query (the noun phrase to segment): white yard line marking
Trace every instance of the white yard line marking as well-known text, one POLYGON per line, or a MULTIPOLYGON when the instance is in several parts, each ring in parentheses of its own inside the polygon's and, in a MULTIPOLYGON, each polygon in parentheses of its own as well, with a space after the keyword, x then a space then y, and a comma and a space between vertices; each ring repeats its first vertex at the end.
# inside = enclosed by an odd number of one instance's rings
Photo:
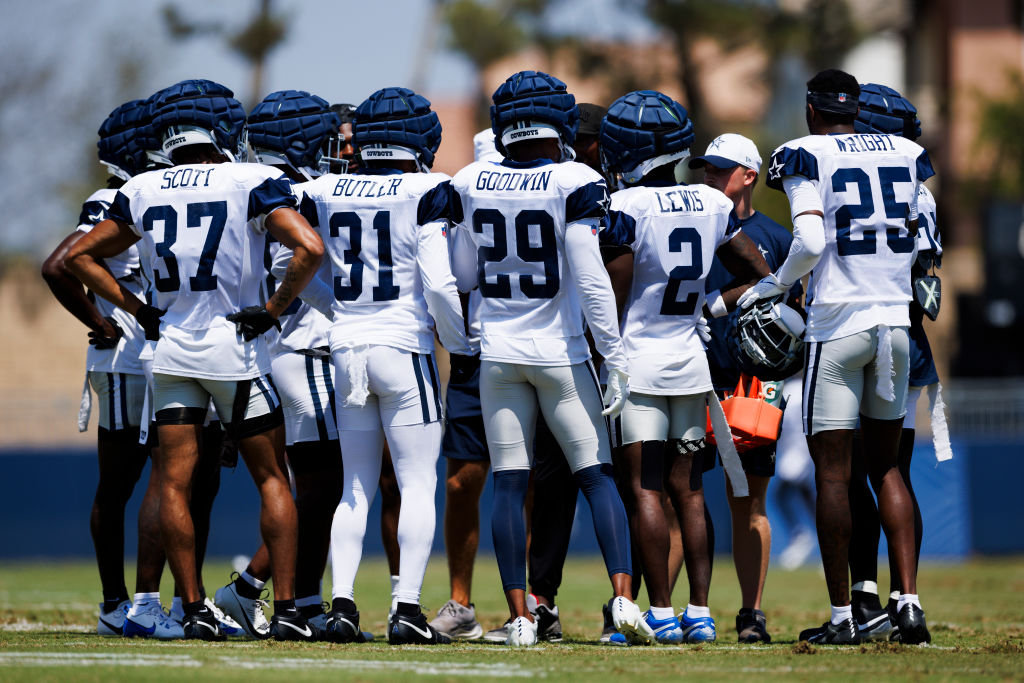
POLYGON ((20 620, 15 622, 0 624, 0 632, 6 631, 13 632, 66 632, 89 633, 95 633, 96 629, 96 625, 78 624, 50 624, 20 620))
POLYGON ((250 670, 328 670, 361 672, 396 672, 443 676, 484 676, 510 678, 545 677, 548 672, 509 663, 471 663, 328 658, 272 657, 261 659, 220 656, 205 662, 186 654, 75 653, 71 652, 0 652, 0 666, 39 667, 65 667, 98 666, 196 668, 203 666, 250 670))

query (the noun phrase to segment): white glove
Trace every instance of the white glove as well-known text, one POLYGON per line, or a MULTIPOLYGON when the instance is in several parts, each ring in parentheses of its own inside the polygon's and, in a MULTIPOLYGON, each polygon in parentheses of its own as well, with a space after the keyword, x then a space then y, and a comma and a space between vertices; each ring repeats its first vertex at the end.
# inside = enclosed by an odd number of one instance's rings
POLYGON ((698 320, 696 326, 696 330, 700 338, 705 344, 710 343, 712 337, 710 327, 705 317, 701 316, 698 320))
POLYGON ((771 298, 780 294, 786 293, 792 285, 786 285, 779 281, 775 274, 771 273, 741 295, 736 303, 743 309, 749 308, 756 302, 763 299, 771 298))
POLYGON ((610 369, 608 375, 607 388, 603 399, 607 407, 602 412, 602 416, 615 418, 620 414, 629 395, 628 376, 625 372, 615 369, 610 369))

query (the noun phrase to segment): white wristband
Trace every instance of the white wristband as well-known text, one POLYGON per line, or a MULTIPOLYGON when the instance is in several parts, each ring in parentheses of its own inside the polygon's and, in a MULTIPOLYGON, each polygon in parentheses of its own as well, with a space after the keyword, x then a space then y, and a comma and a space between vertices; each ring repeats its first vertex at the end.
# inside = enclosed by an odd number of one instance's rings
POLYGON ((706 294, 706 299, 709 311, 713 317, 717 318, 725 316, 729 313, 728 312, 726 304, 720 290, 715 290, 706 294))

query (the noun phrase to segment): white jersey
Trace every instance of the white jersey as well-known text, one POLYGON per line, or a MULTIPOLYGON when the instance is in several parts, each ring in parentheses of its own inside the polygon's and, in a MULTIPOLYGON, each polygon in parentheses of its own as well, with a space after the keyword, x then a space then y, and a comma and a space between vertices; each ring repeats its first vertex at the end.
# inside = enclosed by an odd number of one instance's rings
POLYGON ((786 176, 803 176, 817 188, 823 204, 826 245, 822 257, 812 270, 807 293, 807 341, 824 341, 848 336, 880 325, 909 326, 909 303, 912 297, 910 270, 916 255, 916 241, 906 227, 906 219, 916 204, 919 184, 934 174, 926 150, 908 139, 888 134, 854 134, 810 135, 786 143, 773 152, 767 183, 778 190, 786 176))
POLYGON ((403 173, 389 169, 382 173, 328 174, 303 184, 302 214, 320 231, 330 259, 335 300, 333 304, 334 321, 328 333, 331 350, 367 345, 382 345, 422 354, 433 353, 435 322, 442 342, 450 351, 465 354, 468 350, 455 282, 450 269, 446 243, 448 204, 447 175, 434 173, 403 173))
POLYGON ((941 256, 942 252, 941 239, 937 224, 937 211, 935 199, 927 187, 921 184, 919 188, 918 196, 919 230, 917 238, 917 248, 919 253, 933 251, 935 256, 941 256))
POLYGON ((167 310, 161 321, 160 338, 153 351, 154 373, 224 380, 250 379, 270 371, 266 340, 261 336, 246 343, 226 316, 245 307, 261 304, 265 229, 262 218, 277 208, 297 205, 289 184, 276 169, 256 164, 224 163, 184 165, 142 174, 127 182, 119 191, 110 210, 110 217, 128 224, 141 238, 139 246, 143 268, 153 283, 154 307, 167 310))
MULTIPOLYGON (((271 356, 275 357, 283 353, 328 346, 327 332, 330 326, 330 319, 297 296, 279 317, 281 328, 279 333, 274 327, 267 333, 271 356)), ((275 262, 284 259, 290 260, 292 251, 279 243, 272 235, 267 235, 263 261, 268 299, 276 292, 279 277, 284 277, 274 266, 275 262)), ((314 277, 329 282, 331 274, 331 267, 329 259, 323 259, 314 277)), ((291 186, 298 200, 302 200, 304 183, 291 186)))
MULTIPOLYGON (((124 334, 113 349, 98 349, 90 344, 87 350, 86 365, 87 371, 128 373, 142 375, 143 369, 139 357, 144 344, 144 332, 133 316, 106 300, 89 293, 101 316, 114 318, 124 334)), ((138 247, 133 245, 120 254, 103 260, 112 275, 127 289, 141 299, 145 299, 146 286, 141 274, 138 247)), ((115 189, 104 188, 93 193, 83 205, 77 231, 87 233, 98 223, 107 218, 109 208, 117 193, 115 189)))
POLYGON ((574 226, 575 230, 592 230, 596 246, 597 221, 605 217, 608 203, 606 185, 598 173, 576 162, 554 163, 543 161, 520 163, 506 160, 501 163, 474 162, 457 173, 453 180, 453 220, 459 223, 458 229, 471 237, 477 253, 477 278, 481 298, 479 308, 481 359, 522 364, 554 366, 580 363, 591 357, 584 333, 584 315, 574 274, 570 271, 566 253, 566 227, 587 220, 593 224, 574 226))
POLYGON ((602 234, 602 243, 628 246, 634 253, 633 281, 623 314, 621 327, 625 352, 630 361, 630 390, 653 395, 689 395, 713 389, 705 348, 696 330, 704 303, 704 282, 710 271, 717 249, 739 233, 739 222, 734 213, 732 201, 720 191, 704 185, 673 186, 638 186, 614 193, 611 197, 610 225, 602 234))

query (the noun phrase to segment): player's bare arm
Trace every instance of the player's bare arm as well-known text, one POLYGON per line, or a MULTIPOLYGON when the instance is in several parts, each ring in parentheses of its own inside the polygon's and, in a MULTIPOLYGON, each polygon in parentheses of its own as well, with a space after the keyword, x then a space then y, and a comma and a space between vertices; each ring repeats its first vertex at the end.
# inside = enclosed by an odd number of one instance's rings
POLYGON ((741 232, 717 249, 716 255, 730 272, 736 275, 736 279, 726 288, 722 290, 721 294, 728 310, 734 309, 741 294, 765 277, 770 274, 771 270, 757 246, 748 236, 741 232))
POLYGON ((68 271, 89 289, 131 314, 136 315, 140 308, 145 305, 142 301, 115 279, 102 262, 103 258, 116 256, 138 241, 140 237, 132 231, 127 224, 107 218, 69 247, 64 263, 68 271))
POLYGON ((266 304, 267 311, 276 319, 281 314, 315 275, 324 255, 324 246, 320 237, 303 217, 295 210, 283 207, 272 212, 266 219, 267 230, 280 242, 293 251, 293 256, 274 294, 266 304))
POLYGON ((71 246, 87 234, 78 230, 63 239, 43 263, 41 273, 55 297, 64 308, 90 329, 108 338, 116 336, 117 332, 111 323, 107 321, 89 298, 83 285, 70 271, 64 263, 71 246))

